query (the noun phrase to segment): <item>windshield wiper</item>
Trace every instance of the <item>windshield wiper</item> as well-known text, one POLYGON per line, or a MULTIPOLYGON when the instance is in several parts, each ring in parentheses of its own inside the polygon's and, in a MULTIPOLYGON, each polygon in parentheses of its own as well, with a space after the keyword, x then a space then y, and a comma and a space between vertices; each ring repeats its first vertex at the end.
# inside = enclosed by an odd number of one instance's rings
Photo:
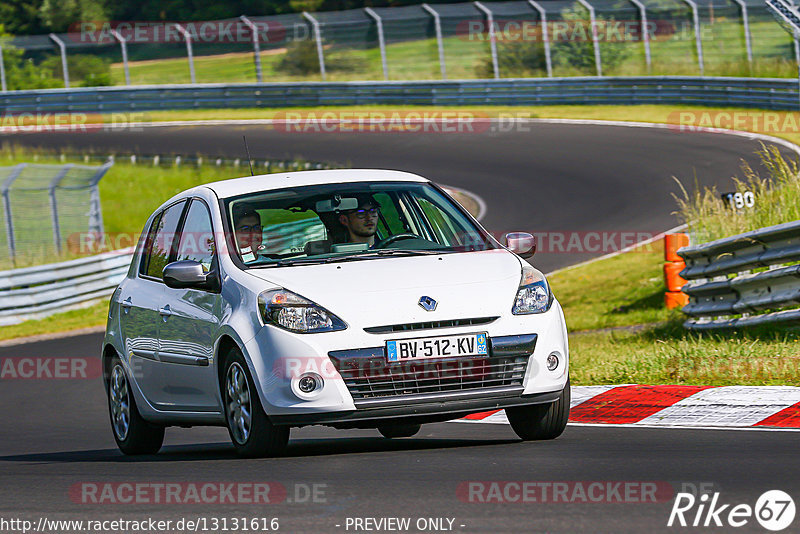
POLYGON ((323 258, 305 258, 281 260, 257 265, 257 267, 283 267, 299 265, 325 264, 330 263, 353 261, 357 261, 363 259, 372 259, 382 257, 403 256, 437 255, 451 253, 451 251, 443 250, 416 250, 394 249, 377 249, 358 254, 353 254, 323 258))

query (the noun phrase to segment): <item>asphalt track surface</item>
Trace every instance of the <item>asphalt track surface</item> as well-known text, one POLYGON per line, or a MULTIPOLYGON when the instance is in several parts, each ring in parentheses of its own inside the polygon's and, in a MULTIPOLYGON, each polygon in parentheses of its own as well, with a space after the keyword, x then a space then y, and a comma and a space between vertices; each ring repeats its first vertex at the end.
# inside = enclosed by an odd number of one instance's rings
MULTIPOLYGON (((757 141, 735 136, 712 133, 681 133, 666 129, 596 125, 528 123, 515 126, 495 124, 485 131, 470 133, 380 133, 376 132, 310 133, 288 132, 265 126, 208 126, 141 128, 137 131, 121 130, 0 135, 0 140, 23 145, 73 149, 79 153, 91 148, 99 153, 208 155, 245 158, 242 136, 246 134, 252 158, 301 158, 312 161, 334 162, 354 167, 398 169, 418 173, 440 183, 460 187, 481 196, 489 208, 482 222, 491 231, 563 232, 563 248, 554 242, 538 253, 533 263, 546 272, 616 250, 623 245, 621 232, 630 236, 656 234, 677 225, 673 195, 681 192, 673 177, 677 178, 691 191, 696 177, 700 185, 716 185, 722 191, 732 191, 731 175, 741 176, 740 165, 743 158, 758 169, 757 141), (607 244, 590 253, 567 247, 570 237, 576 232, 581 241, 588 232, 606 232, 607 244)), ((598 242, 588 241, 591 249, 598 242)))
MULTIPOLYGON (((346 528, 347 518, 410 517, 413 525, 420 518, 451 518, 455 532, 593 532, 694 531, 710 529, 666 527, 675 491, 700 487, 719 493, 721 503, 753 505, 764 490, 780 489, 800 499, 800 432, 687 430, 569 426, 560 439, 541 443, 520 443, 508 426, 485 424, 447 423, 426 425, 414 439, 385 440, 374 430, 340 431, 318 427, 294 430, 289 448, 281 459, 237 460, 223 428, 168 429, 165 447, 159 455, 127 459, 116 450, 109 425, 101 378, 90 372, 87 379, 25 379, 0 381, 0 519, 114 519, 279 518, 282 532, 357 532, 346 528), (287 489, 288 500, 268 505, 216 504, 86 503, 74 489, 83 483, 199 483, 210 482, 276 482, 287 489), (656 503, 582 502, 573 495, 573 502, 471 502, 461 489, 469 481, 586 482, 655 482, 668 493, 656 503), (317 484, 318 502, 303 502, 306 488, 317 484)), ((150 153, 208 153, 239 156, 241 135, 246 132, 254 157, 304 157, 311 160, 332 160, 357 166, 401 168, 480 194, 489 206, 484 223, 490 230, 624 230, 661 231, 674 225, 671 175, 692 182, 695 169, 700 183, 726 185, 742 157, 752 160, 757 142, 715 134, 677 134, 664 130, 595 126, 534 125, 529 133, 490 133, 466 135, 288 134, 257 128, 223 127, 151 129, 141 132, 14 136, 14 143, 150 153)), ((82 336, 0 348, 0 358, 95 358, 99 352, 101 335, 82 336)), ((553 254, 536 258, 546 271, 589 256, 553 254)), ((753 518, 738 532, 765 532, 753 518)), ((800 530, 800 519, 787 532, 800 530)))

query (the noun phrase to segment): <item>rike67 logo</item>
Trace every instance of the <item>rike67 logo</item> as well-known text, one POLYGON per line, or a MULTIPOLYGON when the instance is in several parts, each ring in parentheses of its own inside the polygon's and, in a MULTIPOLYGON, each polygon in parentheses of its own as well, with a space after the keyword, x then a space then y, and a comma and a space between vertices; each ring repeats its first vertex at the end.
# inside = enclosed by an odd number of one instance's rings
POLYGON ((677 493, 670 515, 667 526, 694 527, 718 527, 739 528, 752 523, 753 519, 764 528, 770 531, 782 531, 793 523, 796 512, 795 504, 791 496, 780 490, 771 490, 762 494, 757 500, 754 506, 744 503, 737 504, 723 503, 719 491, 710 495, 705 493, 697 497, 691 493, 677 493))

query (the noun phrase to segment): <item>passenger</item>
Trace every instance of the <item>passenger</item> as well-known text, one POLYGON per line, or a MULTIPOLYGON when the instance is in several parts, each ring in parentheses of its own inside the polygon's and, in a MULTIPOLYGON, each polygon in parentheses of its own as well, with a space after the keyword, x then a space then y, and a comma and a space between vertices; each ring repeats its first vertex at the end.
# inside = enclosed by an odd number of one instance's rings
POLYGON ((260 216, 256 210, 249 206, 234 207, 235 233, 239 252, 244 263, 251 262, 258 258, 259 252, 264 249, 263 240, 263 229, 260 216))

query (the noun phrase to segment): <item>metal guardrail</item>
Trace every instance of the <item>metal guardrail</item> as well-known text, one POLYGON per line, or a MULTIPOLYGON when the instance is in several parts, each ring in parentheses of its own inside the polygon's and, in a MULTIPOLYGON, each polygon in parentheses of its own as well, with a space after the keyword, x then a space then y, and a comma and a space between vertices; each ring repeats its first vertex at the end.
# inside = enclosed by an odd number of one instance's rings
POLYGON ((682 309, 691 318, 684 323, 688 329, 699 330, 752 326, 771 323, 782 323, 800 320, 800 264, 785 265, 800 261, 800 221, 794 221, 749 232, 699 245, 681 248, 677 253, 687 262, 681 276, 690 281, 681 290, 690 297, 690 303, 682 309))
POLYGON ((131 248, 60 263, 6 271, 0 271, 0 326, 13 324, 84 306, 89 302, 108 297, 125 276, 129 268, 133 253, 131 248))
POLYGON ((696 77, 652 76, 648 77, 588 77, 434 81, 309 82, 297 83, 175 85, 93 88, 54 89, 12 92, 0 94, 0 114, 64 112, 110 112, 212 108, 329 106, 378 104, 389 105, 449 105, 626 104, 651 103, 750 107, 770 109, 798 109, 798 81, 772 78, 696 77))

